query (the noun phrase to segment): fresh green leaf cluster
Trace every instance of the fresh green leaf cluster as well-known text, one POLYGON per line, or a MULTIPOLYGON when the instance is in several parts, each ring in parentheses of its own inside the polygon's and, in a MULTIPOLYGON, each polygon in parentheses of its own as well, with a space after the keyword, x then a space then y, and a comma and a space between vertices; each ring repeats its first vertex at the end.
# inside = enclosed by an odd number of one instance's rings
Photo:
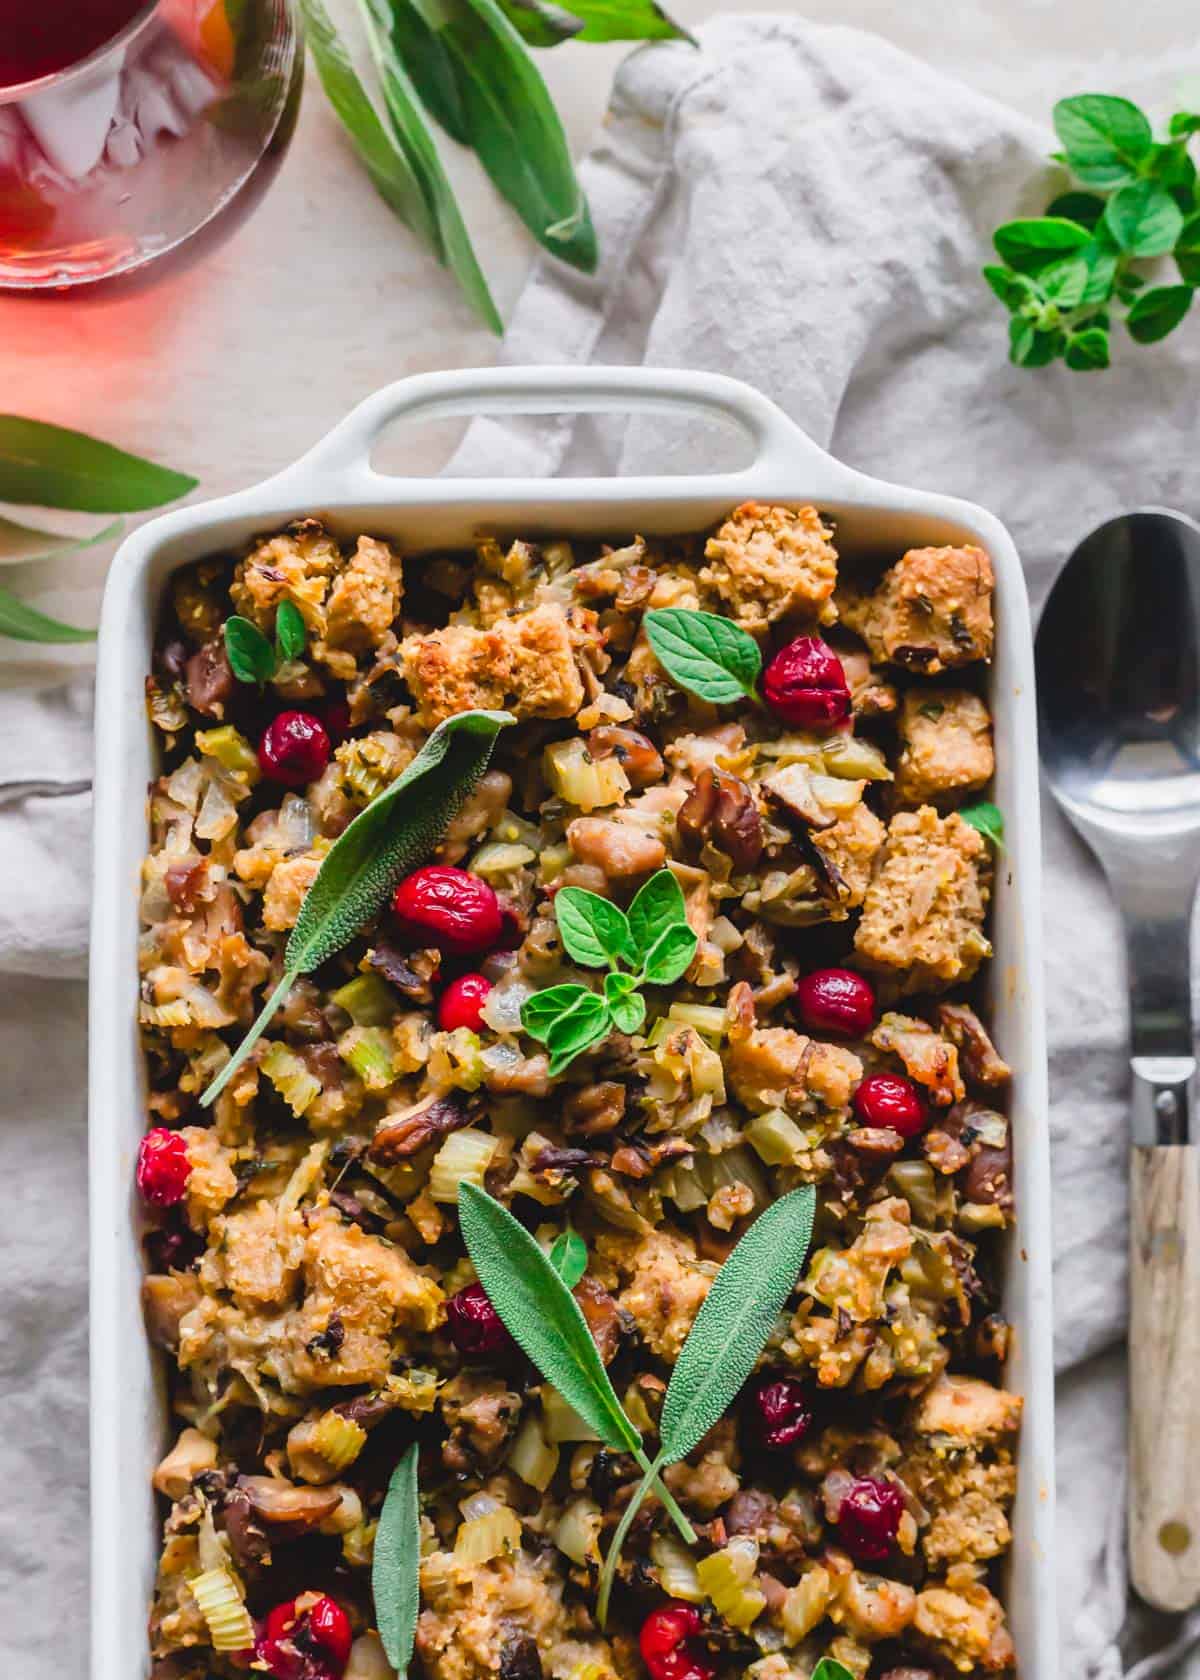
POLYGON ((603 1628, 621 1547, 640 1506, 661 1470, 685 1458, 725 1413, 754 1368, 797 1281, 811 1241, 815 1210, 815 1190, 809 1185, 785 1195, 756 1219, 721 1266, 682 1348, 670 1378, 659 1423, 660 1449, 626 1508, 604 1562, 598 1598, 598 1620, 603 1628))
POLYGON ((527 46, 547 47, 569 38, 598 41, 689 36, 652 0, 583 0, 569 10, 551 0, 358 0, 385 116, 357 73, 322 0, 299 0, 309 43, 324 90, 381 197, 440 263, 450 269, 479 318, 498 335, 503 327, 440 156, 432 124, 437 123, 453 141, 471 149, 496 188, 546 250, 585 272, 593 272, 599 253, 587 203, 574 170, 561 120, 527 46))
POLYGON ((277 608, 274 645, 252 621, 235 614, 226 620, 223 631, 227 658, 234 676, 239 682, 258 685, 260 689, 276 676, 283 665, 302 658, 306 647, 307 634, 303 616, 293 602, 286 600, 277 608))
POLYGON ((391 1477, 375 1536, 372 1569, 372 1591, 379 1635, 389 1661, 399 1675, 406 1673, 413 1654, 419 1607, 420 1513, 418 1478, 418 1446, 414 1443, 403 1455, 391 1477))
MULTIPOLYGON (((20 416, 0 415, 0 501, 85 513, 142 512, 189 493, 197 481, 127 453, 86 434, 20 416)), ((8 560, 28 561, 59 555, 112 540, 121 533, 123 522, 118 520, 89 537, 78 538, 0 518, 0 556, 8 560)), ((0 635, 37 643, 72 643, 93 641, 96 632, 67 625, 28 606, 6 588, 0 588, 0 635)))
POLYGON ((1111 325, 1119 305, 1128 335, 1141 344, 1159 341, 1178 326, 1190 308, 1200 277, 1200 183, 1188 143, 1200 129, 1200 115, 1181 111, 1172 116, 1166 141, 1155 141, 1149 119, 1132 101, 1111 95, 1085 94, 1059 101, 1053 115, 1062 150, 1054 155, 1086 190, 1071 190, 1055 198, 1042 217, 1012 221, 995 230, 994 245, 1003 262, 983 268, 984 278, 1010 313, 1010 360, 1023 367, 1041 367, 1061 357, 1074 371, 1096 370, 1109 366, 1111 325), (1171 257, 1179 278, 1152 276, 1143 266, 1171 257))
POLYGON ((648 610, 643 620, 650 646, 661 666, 677 685, 711 704, 725 704, 745 699, 758 700, 757 686, 761 670, 761 652, 755 639, 747 632, 723 617, 692 609, 672 608, 648 610))
POLYGON ((555 1077, 578 1055, 616 1030, 631 1034, 641 1029, 647 1009, 640 988, 646 984, 670 985, 684 973, 695 954, 698 940, 687 922, 683 893, 670 869, 662 869, 640 888, 627 914, 607 900, 582 888, 564 887, 553 900, 560 934, 566 953, 583 968, 609 968, 601 993, 579 983, 563 983, 534 994, 522 1005, 522 1028, 550 1051, 549 1073, 555 1077))
POLYGON ((549 1263, 568 1290, 573 1290, 587 1271, 588 1257, 586 1244, 581 1236, 569 1227, 557 1237, 549 1252, 549 1263))
POLYGON ((306 894, 285 949, 283 975, 241 1044, 202 1095, 201 1105, 210 1106, 254 1047, 300 974, 311 972, 339 951, 379 913, 401 878, 420 865, 433 850, 487 768, 499 730, 516 721, 506 712, 476 710, 458 714, 439 725, 401 775, 351 822, 326 854, 306 894))
POLYGON ((979 801, 960 809, 958 814, 966 822, 975 828, 999 850, 1004 850, 1004 820, 1002 812, 995 804, 988 801, 979 801))

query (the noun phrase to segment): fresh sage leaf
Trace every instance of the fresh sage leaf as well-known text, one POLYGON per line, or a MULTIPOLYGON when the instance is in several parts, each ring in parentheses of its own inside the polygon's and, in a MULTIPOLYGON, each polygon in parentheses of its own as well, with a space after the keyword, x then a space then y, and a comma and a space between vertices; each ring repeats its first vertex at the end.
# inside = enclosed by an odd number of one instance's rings
POLYGON ((83 433, 36 420, 5 414, 0 415, 0 501, 93 513, 119 513, 145 511, 186 495, 196 487, 197 480, 154 464, 83 433))
POLYGON ((118 537, 124 529, 125 520, 115 520, 91 536, 76 537, 33 527, 0 516, 0 562, 10 563, 57 557, 106 543, 118 537))
MULTIPOLYGON (((504 1207, 481 1188, 464 1179, 459 1188, 458 1209, 463 1239, 480 1281, 507 1330, 541 1374, 612 1450, 630 1452, 644 1471, 651 1469, 638 1432, 621 1406, 579 1306, 535 1238, 504 1207)), ((657 1481, 654 1488, 688 1545, 695 1542, 695 1532, 667 1490, 657 1481)))
POLYGON ((389 1662, 399 1675, 406 1674, 413 1655, 419 1609, 420 1513, 418 1478, 418 1445, 413 1443, 402 1456, 391 1477, 375 1535, 372 1568, 372 1589, 378 1632, 389 1662))
POLYGON ((253 622, 235 614, 225 621, 223 632, 227 658, 234 676, 239 682, 261 686, 271 679, 276 669, 276 653, 269 640, 253 622))
POLYGON ((395 142, 406 154, 425 194, 433 218, 437 248, 481 320, 498 336, 504 328, 485 278, 480 267, 455 196, 422 111, 418 95, 392 40, 393 12, 389 0, 362 0, 369 41, 380 77, 395 142))
POLYGON ((551 1077, 556 1077, 579 1055, 608 1036, 611 1029, 611 1021, 608 1006, 602 997, 589 991, 574 1009, 559 1017, 547 1030, 545 1044, 550 1054, 549 1071, 551 1077))
POLYGON ((1150 123, 1139 107, 1127 99, 1103 94, 1086 94, 1060 100, 1053 109, 1054 126, 1073 174, 1086 185, 1111 188, 1137 179, 1140 165, 1152 150, 1153 138, 1150 123))
POLYGON ((645 1000, 636 989, 637 981, 633 976, 611 973, 605 978, 605 996, 612 1022, 620 1031, 630 1035, 639 1031, 644 1021, 646 1012, 645 1000))
POLYGON ((981 801, 961 808, 958 813, 962 819, 976 829, 995 846, 999 849, 1003 849, 1004 827, 1003 814, 995 804, 987 801, 981 801))
POLYGON ((412 0, 420 14, 441 43, 453 72, 466 135, 497 190, 509 201, 535 238, 557 257, 587 272, 593 272, 598 256, 596 239, 585 199, 574 170, 562 124, 544 82, 518 34, 494 0, 412 0))
POLYGON ((585 1000, 594 996, 589 988, 577 983, 563 983, 534 994, 524 1001, 521 1011, 521 1023, 524 1030, 539 1042, 546 1043, 549 1031, 557 1021, 585 1005, 585 1000))
POLYGON ((581 1236, 569 1227, 558 1235, 549 1252, 549 1262, 566 1289, 573 1290, 588 1270, 588 1253, 586 1244, 581 1236))
POLYGON ((1061 218, 1077 222, 1091 231, 1101 219, 1105 206, 1105 199, 1096 194, 1074 191, 1068 191, 1054 199, 1047 208, 1046 215, 1055 218, 1061 218))
POLYGON ((1187 284, 1151 288, 1139 294, 1131 306, 1126 317, 1126 325, 1131 336, 1139 343, 1151 343, 1161 340, 1179 325, 1190 309, 1195 289, 1187 284))
POLYGON ((756 687, 761 668, 761 652, 753 637, 728 620, 710 613, 680 608, 652 609, 644 614, 643 623, 652 651, 665 672, 682 688, 713 704, 726 704, 746 697, 757 699, 756 687))
POLYGON ((1051 263, 1080 250, 1090 242, 1090 231, 1073 221, 1055 217, 1019 219, 1005 224, 995 230, 993 242, 998 253, 1013 269, 1034 275, 1051 263))
POLYGON ((1107 202, 1103 223, 1121 250, 1136 258, 1150 258, 1166 254, 1172 249, 1183 227, 1183 213, 1167 189, 1153 180, 1141 180, 1119 189, 1107 202))
POLYGON ((564 887, 555 896, 554 905, 559 931, 568 954, 584 967, 602 967, 619 959, 632 960, 633 948, 628 919, 618 906, 592 892, 576 887, 564 887))
POLYGON ((634 948, 634 962, 642 966, 660 935, 670 926, 686 922, 686 907, 683 893, 678 881, 670 869, 664 868, 651 877, 639 890, 630 906, 628 920, 634 948))
POLYGON ((1107 330, 1098 326, 1089 326, 1081 330, 1068 334, 1066 349, 1064 355, 1067 366, 1077 371, 1100 370, 1109 366, 1109 335, 1107 330))
POLYGON ((697 934, 685 923, 667 928, 653 946, 644 966, 644 978, 647 983, 667 986, 682 976, 694 958, 698 943, 697 934))
POLYGON ((475 710, 459 714, 440 724, 395 782, 355 817, 326 854, 306 894, 284 952, 284 973, 248 1033, 200 1099, 203 1106, 211 1105, 263 1033, 299 975, 310 972, 347 944, 383 908, 398 882, 429 855, 486 770, 499 731, 516 720, 507 712, 475 710))
POLYGON ((284 599, 277 609, 275 628, 277 658, 279 663, 301 660, 305 652, 307 643, 307 632, 303 616, 293 601, 284 599))
POLYGON ((23 602, 8 589, 0 587, 0 635, 32 643, 51 644, 65 644, 90 642, 96 639, 96 631, 68 625, 43 613, 23 602))

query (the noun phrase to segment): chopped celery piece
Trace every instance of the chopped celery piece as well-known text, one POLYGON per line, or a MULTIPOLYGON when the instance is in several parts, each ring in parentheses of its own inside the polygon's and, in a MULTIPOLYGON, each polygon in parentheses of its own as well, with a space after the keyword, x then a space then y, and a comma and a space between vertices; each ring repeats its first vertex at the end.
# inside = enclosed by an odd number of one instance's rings
POLYGON ((384 1027, 356 1027, 343 1035, 338 1044, 339 1054, 370 1091, 379 1092, 387 1090, 395 1081, 394 1042, 384 1027))
POLYGON ((247 739, 233 725, 226 725, 206 731, 196 732, 195 743, 201 753, 216 760, 224 768, 248 785, 256 784, 260 776, 260 768, 256 752, 247 739))
POLYGON ((783 1110, 773 1109, 756 1117, 745 1127, 745 1136, 763 1162, 771 1167, 795 1162, 807 1146, 806 1134, 783 1110))
POLYGON ((332 1001, 349 1014, 356 1026, 377 1027, 388 1025, 394 1018, 399 1008, 398 996, 378 974, 359 974, 331 994, 332 1001))

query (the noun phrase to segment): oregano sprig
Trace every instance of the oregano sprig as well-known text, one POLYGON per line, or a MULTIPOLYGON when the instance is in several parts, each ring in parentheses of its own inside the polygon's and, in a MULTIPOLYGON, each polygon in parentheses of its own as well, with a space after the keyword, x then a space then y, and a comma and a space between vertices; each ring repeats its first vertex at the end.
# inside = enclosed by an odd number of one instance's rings
POLYGON ((1111 321, 1118 305, 1125 306, 1124 325, 1135 342, 1152 344, 1174 330, 1187 314, 1200 279, 1200 179, 1188 145, 1200 128, 1199 115, 1184 110, 1172 116, 1167 140, 1155 141, 1149 118, 1132 101, 1106 94, 1083 94, 1057 102, 1053 122, 1063 150, 1053 154, 1085 189, 1059 194, 1042 217, 1012 221, 995 230, 994 243, 1003 263, 984 267, 984 278, 1010 314, 1010 360, 1023 367, 1039 367, 1061 357, 1076 372, 1109 366, 1111 321), (1179 281, 1153 285, 1140 265, 1168 256, 1174 259, 1179 281))
POLYGON ((998 806, 989 801, 979 801, 959 809, 958 815, 987 839, 999 850, 1004 850, 1004 817, 998 806))
POLYGON ((659 1423, 660 1449, 626 1508, 605 1559, 600 1580, 597 1614, 603 1628, 622 1545, 644 1498, 663 1469, 684 1459, 725 1413, 753 1369, 800 1274, 812 1236, 816 1197, 811 1185, 790 1192, 765 1211, 744 1234, 718 1272, 680 1352, 669 1383, 659 1423))
POLYGON ((640 989, 644 984, 670 985, 684 973, 695 955, 698 941, 687 920, 683 893, 670 869, 663 869, 650 878, 636 895, 627 914, 611 902, 582 888, 563 887, 554 898, 555 913, 564 948, 576 963, 585 968, 608 968, 602 993, 580 983, 566 982, 535 993, 525 1001, 521 1013, 522 1028, 550 1052, 549 1073, 556 1078, 573 1059, 617 1029, 630 1034, 640 1030, 647 1008, 640 989))
POLYGON ((611 1450, 630 1453, 648 1478, 647 1491, 654 1490, 688 1545, 695 1542, 695 1532, 672 1496, 652 1472, 638 1429, 628 1417, 613 1388, 586 1321, 563 1276, 530 1233, 503 1206, 480 1187, 465 1179, 459 1186, 458 1209, 463 1240, 484 1290, 507 1330, 541 1374, 611 1450))
POLYGON ((402 1456, 391 1477, 378 1524, 373 1547, 372 1588, 378 1630, 388 1660, 399 1675, 406 1673, 413 1654, 419 1607, 420 1518, 418 1479, 418 1448, 415 1442, 402 1456))
POLYGON ((284 664, 298 660, 303 656, 307 642, 307 632, 303 616, 293 602, 284 599, 277 608, 274 645, 255 623, 239 615, 233 615, 224 622, 223 634, 228 662, 235 678, 244 684, 256 684, 260 689, 275 677, 284 664))
POLYGON ((684 608, 649 609, 642 619, 653 654, 671 679, 684 689, 713 704, 727 704, 748 698, 757 702, 762 653, 753 637, 734 623, 715 614, 684 608))
POLYGON ((499 730, 516 721, 508 712, 475 710, 456 715, 439 725, 401 775, 353 820, 326 854, 306 894, 285 950, 285 971, 250 1030, 201 1098, 202 1105, 210 1106, 252 1050, 300 974, 309 973, 341 949, 381 911, 398 882, 429 855, 486 770, 499 730))

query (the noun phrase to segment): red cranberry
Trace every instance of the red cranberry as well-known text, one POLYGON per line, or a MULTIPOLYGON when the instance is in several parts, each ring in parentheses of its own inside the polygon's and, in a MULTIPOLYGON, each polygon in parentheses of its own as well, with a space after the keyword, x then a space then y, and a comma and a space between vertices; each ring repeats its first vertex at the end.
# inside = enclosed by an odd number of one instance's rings
POLYGON ((282 1603, 269 1612, 255 1650, 256 1659, 264 1664, 275 1680, 339 1680, 348 1663, 353 1638, 349 1620, 339 1604, 329 1597, 308 1594, 299 1599, 282 1603))
POLYGON ((797 1377, 786 1374, 767 1373, 758 1382, 750 1394, 754 1431, 760 1444, 770 1451, 786 1451, 803 1440, 811 1428, 813 1416, 805 1384, 797 1377))
POLYGON ((851 714, 851 698, 842 663, 827 643, 817 637, 803 636, 793 641, 779 651, 767 666, 763 679, 763 690, 768 706, 786 723, 810 730, 820 730, 841 725, 851 714))
POLYGON ((466 1358, 493 1359, 508 1356, 516 1350, 514 1343, 482 1285, 476 1282, 460 1291, 447 1302, 448 1329, 456 1347, 466 1358))
POLYGON ((907 1139, 915 1136, 925 1127, 927 1116, 924 1103, 914 1083, 906 1077, 885 1073, 877 1073, 865 1077, 854 1093, 853 1102, 855 1113, 865 1126, 891 1129, 907 1139))
POLYGON ((279 713, 268 726, 261 739, 258 754, 261 770, 267 778, 290 788, 300 788, 318 779, 329 763, 331 752, 329 736, 323 723, 314 715, 296 710, 279 713))
POLYGON ((841 1543, 857 1563, 873 1563, 885 1560, 892 1550, 905 1507, 903 1495, 895 1484, 876 1478, 857 1478, 841 1502, 836 1524, 841 1543))
POLYGON ((139 1142, 136 1166, 136 1180, 139 1191, 146 1202, 161 1207, 170 1207, 180 1202, 186 1193, 190 1169, 186 1143, 180 1134, 161 1127, 148 1131, 139 1142))
POLYGON ((695 1606, 679 1601, 674 1601, 664 1607, 653 1611, 643 1623, 639 1638, 640 1654, 652 1680, 715 1680, 717 1668, 699 1638, 702 1626, 701 1615, 695 1606))
POLYGON ((465 1027, 475 1032, 483 1025, 482 1012, 493 987, 483 974, 469 973, 457 978, 448 985, 439 998, 437 1019, 439 1028, 445 1032, 465 1027))
POLYGON ((347 738, 352 728, 350 708, 345 699, 331 698, 320 703, 319 712, 320 720, 333 744, 339 744, 347 738))
POLYGON ((432 865, 418 870, 399 883, 393 899, 393 909, 405 932, 425 945, 434 944, 446 954, 470 954, 494 947, 500 936, 503 924, 500 906, 494 890, 480 878, 456 867, 432 865))
POLYGON ((859 1037, 869 1032, 876 1020, 876 1001, 873 987, 859 974, 846 969, 830 968, 810 972, 799 981, 796 996, 796 1008, 802 1022, 810 1031, 832 1033, 840 1036, 859 1037))

